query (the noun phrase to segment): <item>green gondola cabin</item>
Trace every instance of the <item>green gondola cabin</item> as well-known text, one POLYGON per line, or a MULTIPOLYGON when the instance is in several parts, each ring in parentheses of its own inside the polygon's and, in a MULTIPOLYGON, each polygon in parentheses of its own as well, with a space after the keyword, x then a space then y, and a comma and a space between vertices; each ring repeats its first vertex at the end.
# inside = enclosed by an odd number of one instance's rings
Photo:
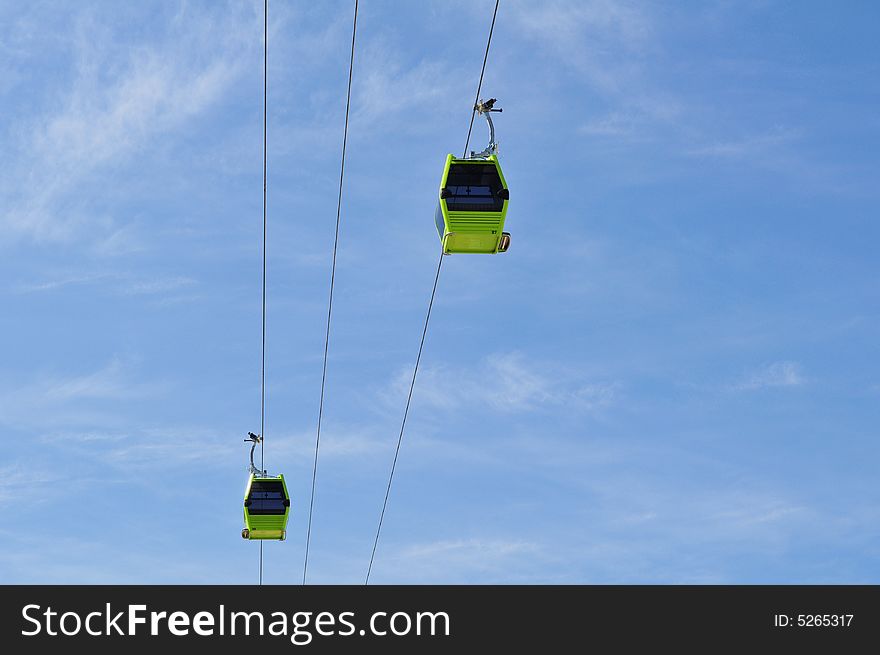
POLYGON ((444 254, 465 253, 476 253, 493 254, 507 251, 510 243, 510 234, 503 231, 505 218, 509 201, 509 191, 496 155, 492 154, 484 158, 460 159, 448 154, 440 186, 439 202, 435 214, 435 222, 442 245, 444 254))

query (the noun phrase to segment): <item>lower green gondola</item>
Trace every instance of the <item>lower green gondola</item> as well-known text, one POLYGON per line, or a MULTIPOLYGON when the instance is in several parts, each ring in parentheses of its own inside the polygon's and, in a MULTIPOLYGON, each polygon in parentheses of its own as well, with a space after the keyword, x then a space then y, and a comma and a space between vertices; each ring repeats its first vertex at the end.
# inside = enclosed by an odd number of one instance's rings
POLYGON ((441 180, 439 202, 435 214, 435 222, 443 249, 444 254, 465 253, 476 253, 493 254, 507 251, 510 243, 510 234, 503 231, 505 218, 509 201, 509 191, 496 155, 466 159, 460 159, 448 154, 441 180))
POLYGON ((290 499, 283 474, 273 477, 256 475, 252 473, 249 477, 245 492, 244 507, 244 517, 245 527, 241 533, 243 538, 251 540, 284 540, 286 536, 286 528, 290 511, 290 499))

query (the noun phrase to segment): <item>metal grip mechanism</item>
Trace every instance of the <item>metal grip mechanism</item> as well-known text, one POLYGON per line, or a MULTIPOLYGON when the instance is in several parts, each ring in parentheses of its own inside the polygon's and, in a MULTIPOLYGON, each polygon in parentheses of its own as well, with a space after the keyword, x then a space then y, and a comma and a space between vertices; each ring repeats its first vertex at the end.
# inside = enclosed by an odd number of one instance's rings
POLYGON ((488 100, 481 100, 475 104, 474 110, 486 118, 489 128, 489 142, 486 148, 482 151, 478 153, 471 151, 469 159, 476 159, 487 158, 491 155, 497 153, 498 144, 495 140, 495 136, 494 125, 490 115, 493 112, 503 112, 502 108, 493 108, 497 98, 491 98, 488 100))
POLYGON ((248 469, 249 472, 255 476, 266 477, 267 475, 266 471, 258 469, 255 465, 254 460, 254 454, 256 446, 257 445, 262 442, 262 437, 251 432, 248 432, 248 438, 244 440, 245 443, 250 442, 252 443, 250 451, 250 463, 248 469))
POLYGON ((500 108, 494 110, 494 103, 498 100, 495 98, 491 98, 486 101, 481 100, 475 105, 474 109, 482 114, 488 112, 501 112, 504 110, 500 108))

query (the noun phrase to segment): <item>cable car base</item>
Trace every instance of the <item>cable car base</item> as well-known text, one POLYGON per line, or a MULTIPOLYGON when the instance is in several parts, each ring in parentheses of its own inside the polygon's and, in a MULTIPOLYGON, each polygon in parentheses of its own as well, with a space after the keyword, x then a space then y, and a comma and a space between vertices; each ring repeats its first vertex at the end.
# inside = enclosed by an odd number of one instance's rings
POLYGON ((494 130, 490 113, 503 111, 494 107, 495 98, 477 103, 474 109, 487 119, 490 133, 488 146, 479 153, 471 152, 469 157, 460 159, 448 153, 441 180, 438 205, 435 214, 435 223, 441 242, 444 254, 469 253, 494 254, 507 251, 510 244, 510 234, 503 231, 509 200, 509 190, 498 161, 494 130))

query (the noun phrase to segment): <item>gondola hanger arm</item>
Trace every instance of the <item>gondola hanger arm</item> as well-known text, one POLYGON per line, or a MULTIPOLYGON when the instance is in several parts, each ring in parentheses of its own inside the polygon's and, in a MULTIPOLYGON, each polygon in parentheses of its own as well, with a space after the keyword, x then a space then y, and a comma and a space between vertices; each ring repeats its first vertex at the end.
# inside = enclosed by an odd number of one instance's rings
POLYGON ((489 129, 489 142, 486 148, 482 151, 478 153, 471 151, 469 159, 483 159, 497 153, 498 145, 495 139, 495 134, 494 125, 490 114, 493 112, 502 112, 503 108, 493 108, 497 98, 491 98, 485 101, 481 99, 475 104, 474 110, 486 118, 489 129))
POLYGON ((248 472, 256 476, 266 477, 267 472, 265 470, 261 470, 256 467, 254 461, 254 453, 257 445, 262 442, 262 436, 254 434, 253 432, 248 432, 248 438, 243 440, 245 443, 250 442, 252 443, 250 452, 248 472))

